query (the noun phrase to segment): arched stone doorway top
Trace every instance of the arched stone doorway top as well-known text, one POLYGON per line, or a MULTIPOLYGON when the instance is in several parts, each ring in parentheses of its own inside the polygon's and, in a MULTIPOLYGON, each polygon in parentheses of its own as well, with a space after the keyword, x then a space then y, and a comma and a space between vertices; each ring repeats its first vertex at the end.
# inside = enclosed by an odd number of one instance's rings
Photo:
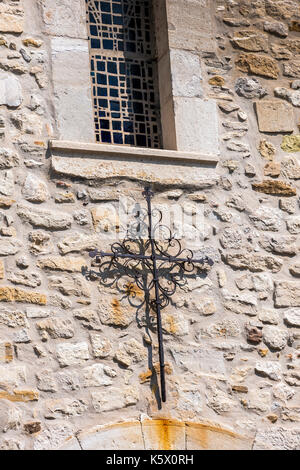
POLYGON ((248 450, 252 448, 253 444, 253 438, 242 436, 218 425, 204 422, 187 422, 164 418, 156 419, 151 419, 147 418, 140 421, 130 421, 112 424, 100 425, 78 433, 75 437, 71 437, 65 441, 64 445, 59 449, 64 450, 167 450, 248 450))

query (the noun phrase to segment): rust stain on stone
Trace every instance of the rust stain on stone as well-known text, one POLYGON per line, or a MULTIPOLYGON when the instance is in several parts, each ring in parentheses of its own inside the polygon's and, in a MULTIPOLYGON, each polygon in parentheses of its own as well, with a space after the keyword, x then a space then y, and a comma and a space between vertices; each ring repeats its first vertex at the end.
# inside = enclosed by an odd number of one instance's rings
MULTIPOLYGON (((161 374, 160 373, 160 367, 159 363, 155 363, 151 371, 149 368, 147 371, 140 374, 139 375, 140 383, 142 384, 150 381, 151 378, 154 373, 154 370, 157 375, 161 374)), ((171 375, 173 371, 171 366, 169 363, 165 363, 165 372, 167 375, 171 375)))
POLYGON ((112 309, 113 319, 113 323, 116 324, 124 324, 125 321, 123 313, 121 309, 120 303, 118 299, 113 299, 111 303, 112 309))
POLYGON ((136 297, 143 298, 144 295, 142 290, 137 286, 133 283, 127 283, 125 287, 125 289, 126 295, 134 298, 136 297))
POLYGON ((175 334, 178 332, 178 328, 175 321, 173 316, 171 315, 167 315, 164 320, 165 326, 165 327, 169 333, 174 334, 175 334))

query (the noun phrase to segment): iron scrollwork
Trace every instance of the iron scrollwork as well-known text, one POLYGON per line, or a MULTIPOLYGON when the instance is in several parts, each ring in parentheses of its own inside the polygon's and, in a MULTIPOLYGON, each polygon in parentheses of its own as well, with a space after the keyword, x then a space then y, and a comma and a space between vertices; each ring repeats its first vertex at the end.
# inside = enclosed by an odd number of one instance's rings
MULTIPOLYGON (((213 266, 214 261, 207 256, 198 259, 194 258, 193 251, 182 247, 181 243, 166 225, 162 224, 163 216, 162 212, 156 208, 152 209, 151 200, 154 194, 147 186, 143 193, 147 203, 147 209, 139 208, 136 215, 137 222, 131 225, 127 232, 127 236, 122 242, 116 242, 111 245, 111 252, 107 253, 96 249, 89 253, 90 257, 94 259, 93 264, 100 272, 92 270, 84 273, 91 279, 100 276, 103 284, 110 286, 120 283, 121 275, 125 274, 145 295, 144 303, 148 301, 155 315, 152 319, 156 320, 159 349, 161 388, 161 401, 166 402, 166 389, 165 385, 163 337, 162 329, 161 310, 169 305, 172 297, 178 288, 182 288, 187 284, 186 274, 195 272, 197 268, 203 270, 213 266), (150 279, 145 274, 145 270, 151 274, 150 279)), ((126 292, 128 284, 120 286, 119 290, 126 292)), ((130 295, 134 297, 135 293, 131 291, 130 295)))

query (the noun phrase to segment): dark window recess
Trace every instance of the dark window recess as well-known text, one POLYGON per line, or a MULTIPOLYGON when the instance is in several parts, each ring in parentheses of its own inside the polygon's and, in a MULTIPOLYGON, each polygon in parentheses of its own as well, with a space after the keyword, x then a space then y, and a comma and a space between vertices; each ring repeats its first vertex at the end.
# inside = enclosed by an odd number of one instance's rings
POLYGON ((94 112, 96 136, 98 143, 139 146, 161 148, 161 140, 157 78, 153 24, 151 17, 151 0, 110 0, 104 1, 86 0, 87 10, 87 20, 89 31, 92 85, 94 101, 94 112))

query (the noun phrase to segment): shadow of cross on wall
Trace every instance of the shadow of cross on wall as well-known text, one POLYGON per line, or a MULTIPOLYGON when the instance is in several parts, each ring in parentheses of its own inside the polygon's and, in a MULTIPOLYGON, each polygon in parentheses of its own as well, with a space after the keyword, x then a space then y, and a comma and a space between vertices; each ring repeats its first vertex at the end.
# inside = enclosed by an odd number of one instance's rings
POLYGON ((152 372, 150 387, 156 391, 156 400, 160 409, 161 401, 166 402, 164 349, 163 342, 163 331, 161 311, 170 304, 174 305, 172 298, 178 288, 183 289, 187 284, 189 278, 199 276, 205 277, 208 269, 214 264, 213 260, 206 256, 200 259, 195 259, 192 251, 182 247, 181 241, 175 238, 168 227, 162 224, 162 212, 151 207, 151 199, 154 194, 147 186, 143 194, 147 202, 147 210, 139 208, 135 216, 136 220, 128 229, 126 238, 120 242, 116 242, 111 245, 111 252, 106 252, 95 250, 90 253, 90 257, 94 259, 90 271, 86 266, 82 270, 83 275, 90 280, 100 279, 101 286, 114 288, 123 297, 127 298, 131 306, 136 307, 136 319, 139 327, 145 327, 148 336, 150 337, 150 330, 157 331, 158 338, 161 391, 160 396, 157 381, 157 372, 153 364, 153 354, 151 341, 147 344, 149 368, 152 372), (98 268, 97 272, 92 268, 98 268))

